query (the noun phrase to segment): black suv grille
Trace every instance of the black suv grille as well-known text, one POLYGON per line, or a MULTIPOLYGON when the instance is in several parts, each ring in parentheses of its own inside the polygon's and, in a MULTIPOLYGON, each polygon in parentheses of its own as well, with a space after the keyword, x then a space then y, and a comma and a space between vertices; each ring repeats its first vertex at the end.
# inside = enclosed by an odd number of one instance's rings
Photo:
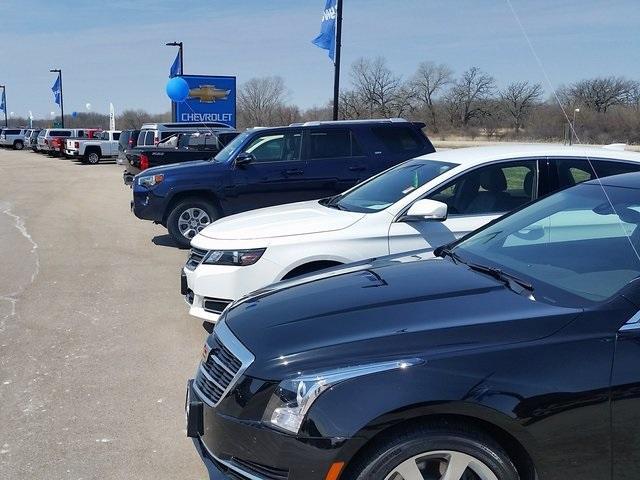
POLYGON ((201 363, 195 382, 196 387, 210 402, 215 407, 223 398, 242 366, 242 362, 229 350, 223 345, 217 335, 214 335, 213 342, 208 358, 201 363))
POLYGON ((186 263, 186 268, 190 270, 194 270, 201 262, 208 252, 200 249, 192 248, 188 259, 186 263))

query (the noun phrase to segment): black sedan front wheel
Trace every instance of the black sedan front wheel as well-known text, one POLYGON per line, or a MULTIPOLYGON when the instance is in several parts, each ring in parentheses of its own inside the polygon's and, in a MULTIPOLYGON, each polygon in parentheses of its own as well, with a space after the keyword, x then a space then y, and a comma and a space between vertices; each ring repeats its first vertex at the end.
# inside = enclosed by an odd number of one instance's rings
POLYGON ((492 438, 479 432, 451 426, 427 426, 396 435, 381 443, 358 462, 349 478, 357 480, 421 480, 425 479, 442 480, 519 480, 518 472, 508 455, 492 438))
POLYGON ((189 198, 179 201, 172 210, 167 218, 167 227, 170 234, 179 245, 184 248, 189 248, 191 239, 220 217, 215 206, 210 202, 205 200, 194 198, 189 198))

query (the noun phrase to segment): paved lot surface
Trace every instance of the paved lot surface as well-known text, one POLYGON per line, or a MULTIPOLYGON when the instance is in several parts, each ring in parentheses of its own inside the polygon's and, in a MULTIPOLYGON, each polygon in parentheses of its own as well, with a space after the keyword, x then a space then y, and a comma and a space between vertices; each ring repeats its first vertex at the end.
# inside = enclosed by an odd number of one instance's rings
POLYGON ((199 323, 189 316, 179 292, 179 271, 187 253, 174 247, 163 228, 135 219, 129 211, 130 189, 122 184, 121 168, 112 163, 89 166, 32 153, 0 150, 0 479, 197 479, 208 478, 190 441, 185 437, 183 409, 185 382, 194 372, 205 334, 199 323))

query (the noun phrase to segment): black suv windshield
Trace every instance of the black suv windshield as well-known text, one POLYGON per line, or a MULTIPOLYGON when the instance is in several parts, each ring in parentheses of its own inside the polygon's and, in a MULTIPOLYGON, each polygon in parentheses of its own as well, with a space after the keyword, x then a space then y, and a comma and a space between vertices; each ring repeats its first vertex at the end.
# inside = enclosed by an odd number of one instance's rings
POLYGON ((364 183, 342 196, 337 197, 326 205, 345 210, 366 213, 372 213, 385 209, 428 182, 457 166, 457 164, 432 160, 417 159, 403 163, 364 183))
POLYGON ((536 299, 556 304, 584 305, 609 299, 640 274, 640 262, 637 251, 640 247, 640 196, 638 190, 611 186, 603 188, 596 184, 584 184, 555 194, 511 215, 470 237, 453 249, 454 254, 466 261, 498 268, 528 281, 534 287, 536 299))
POLYGON ((248 131, 241 134, 236 137, 214 157, 215 161, 222 162, 227 162, 234 156, 244 143, 247 138, 252 134, 248 131))

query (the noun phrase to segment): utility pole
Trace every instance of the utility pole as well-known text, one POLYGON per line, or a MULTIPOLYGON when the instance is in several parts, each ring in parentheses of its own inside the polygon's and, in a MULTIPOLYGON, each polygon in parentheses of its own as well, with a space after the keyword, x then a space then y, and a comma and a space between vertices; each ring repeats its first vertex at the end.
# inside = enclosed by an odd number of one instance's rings
POLYGON ((333 116, 333 120, 338 120, 339 112, 339 93, 340 77, 341 55, 342 20, 343 0, 337 0, 337 11, 336 28, 335 63, 334 86, 333 116))

